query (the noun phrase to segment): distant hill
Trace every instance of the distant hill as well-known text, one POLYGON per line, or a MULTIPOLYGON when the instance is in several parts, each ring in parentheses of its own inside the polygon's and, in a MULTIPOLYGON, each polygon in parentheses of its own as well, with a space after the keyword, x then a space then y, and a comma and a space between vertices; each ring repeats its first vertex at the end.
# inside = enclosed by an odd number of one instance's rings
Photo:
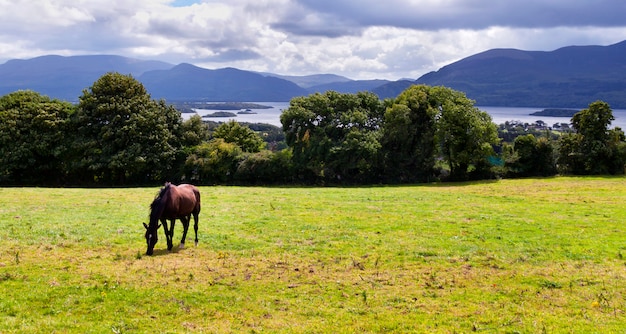
POLYGON ((232 68, 210 70, 187 64, 174 65, 157 61, 147 61, 111 55, 95 55, 66 57, 58 56, 45 56, 24 60, 12 60, 0 65, 0 96, 19 90, 29 89, 50 97, 70 101, 77 101, 83 90, 89 87, 104 74, 108 72, 118 72, 124 74, 131 74, 137 79, 142 82, 153 98, 163 98, 167 100, 226 101, 246 101, 271 102, 288 101, 293 97, 305 95, 309 93, 291 81, 232 68))
POLYGON ((244 71, 233 68, 227 68, 212 70, 202 68, 189 64, 184 63, 167 70, 148 71, 137 78, 142 82, 153 98, 163 98, 167 100, 212 101, 241 101, 270 102, 289 101, 292 97, 306 95, 306 90, 293 82, 248 71, 244 71))
POLYGON ((77 101, 83 90, 89 87, 104 73, 112 71, 132 75, 142 82, 153 98, 162 98, 173 101, 252 102, 284 102, 294 97, 332 90, 344 93, 354 93, 360 91, 371 91, 382 99, 395 97, 412 84, 443 85, 464 92, 480 106, 495 106, 561 108, 583 108, 597 100, 607 101, 614 109, 626 109, 626 41, 608 46, 569 46, 551 52, 527 51, 512 49, 493 49, 463 59, 443 67, 437 71, 426 74, 414 81, 405 79, 397 81, 377 80, 353 80, 333 74, 323 74, 303 76, 285 76, 268 73, 259 73, 231 68, 209 70, 188 64, 175 65, 157 61, 148 61, 109 55, 79 56, 68 57, 56 56, 45 56, 24 60, 12 60, 0 65, 0 96, 21 89, 30 89, 51 97, 71 101, 77 101))
POLYGON ((147 71, 172 68, 174 65, 158 61, 147 61, 111 55, 77 56, 66 57, 50 55, 24 60, 12 60, 0 65, 0 96, 19 90, 29 89, 54 98, 71 101, 77 101, 83 90, 89 87, 100 77, 104 74, 111 71, 138 76, 147 71))
POLYGON ((320 74, 301 76, 287 76, 268 73, 262 73, 263 75, 276 77, 294 82, 299 86, 306 89, 309 95, 310 94, 318 92, 322 93, 331 90, 343 93, 356 93, 362 91, 371 91, 380 86, 381 86, 391 82, 387 80, 353 80, 345 77, 332 74, 320 74))
POLYGON ((333 83, 349 82, 353 80, 345 77, 332 74, 319 74, 300 76, 291 76, 281 75, 269 73, 260 73, 266 76, 270 76, 275 77, 293 82, 299 86, 303 88, 309 88, 315 86, 333 83))
POLYGON ((405 90, 412 85, 416 84, 416 82, 404 79, 406 80, 393 81, 374 88, 375 89, 370 90, 377 95, 380 99, 393 98, 397 97, 401 92, 405 90))
POLYGON ((420 77, 416 82, 431 85, 443 85, 464 92, 479 105, 485 106, 546 107, 562 107, 583 108, 597 100, 607 101, 613 108, 626 108, 626 41, 608 46, 569 46, 551 52, 525 51, 513 49, 493 49, 466 58, 420 77))
POLYGON ((323 92, 331 90, 336 91, 342 93, 356 93, 362 91, 371 91, 376 88, 385 84, 391 82, 387 80, 349 80, 351 81, 334 82, 313 86, 308 88, 307 90, 310 94, 317 92, 323 92))

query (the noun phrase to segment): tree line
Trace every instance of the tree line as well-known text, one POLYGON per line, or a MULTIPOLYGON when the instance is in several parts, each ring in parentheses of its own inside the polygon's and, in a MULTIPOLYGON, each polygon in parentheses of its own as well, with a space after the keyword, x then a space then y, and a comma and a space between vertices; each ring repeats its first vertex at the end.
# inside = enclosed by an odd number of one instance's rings
POLYGON ((208 124, 196 115, 183 122, 180 112, 162 100, 153 100, 140 82, 129 75, 108 72, 82 93, 77 104, 52 99, 32 91, 18 91, 0 97, 0 183, 7 185, 116 186, 153 184, 167 181, 203 184, 388 184, 487 179, 501 177, 548 176, 559 174, 623 174, 626 163, 626 145, 624 133, 620 128, 609 129, 613 116, 610 105, 600 100, 573 116, 571 132, 533 131, 495 125, 488 114, 480 110, 461 92, 444 87, 413 85, 394 98, 382 101, 373 93, 344 94, 331 91, 294 98, 280 117, 282 130, 260 125, 246 126, 233 121, 220 124, 208 124))

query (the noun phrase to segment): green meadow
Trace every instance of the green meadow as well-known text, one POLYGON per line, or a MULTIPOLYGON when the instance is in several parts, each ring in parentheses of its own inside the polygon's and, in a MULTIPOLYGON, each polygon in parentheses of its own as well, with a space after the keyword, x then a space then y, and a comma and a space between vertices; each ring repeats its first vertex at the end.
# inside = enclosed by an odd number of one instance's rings
POLYGON ((154 256, 145 256, 144 222, 148 222, 148 208, 159 187, 119 189, 4 188, 0 190, 0 333, 156 333, 247 332, 322 333, 438 332, 541 333, 622 333, 626 325, 626 181, 625 177, 559 177, 542 179, 501 180, 488 182, 368 187, 200 187, 202 198, 198 246, 194 247, 192 228, 185 249, 178 249, 183 224, 176 222, 174 251, 168 252, 161 228, 154 256))

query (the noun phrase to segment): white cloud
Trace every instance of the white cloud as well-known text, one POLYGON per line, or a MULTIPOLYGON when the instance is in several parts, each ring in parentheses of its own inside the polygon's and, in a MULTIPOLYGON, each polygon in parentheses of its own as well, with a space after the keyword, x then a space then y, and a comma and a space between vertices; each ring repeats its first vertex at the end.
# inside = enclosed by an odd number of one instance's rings
POLYGON ((175 63, 187 62, 210 68, 231 66, 243 69, 289 74, 335 73, 357 79, 383 78, 388 79, 413 78, 467 56, 493 48, 512 48, 549 51, 568 45, 606 45, 626 40, 626 22, 622 17, 626 9, 626 2, 613 0, 584 1, 556 0, 511 0, 504 2, 481 0, 369 0, 355 1, 319 0, 124 0, 52 0, 44 2, 0 0, 0 62, 15 58, 28 58, 48 54, 115 54, 146 59, 157 59, 175 63))

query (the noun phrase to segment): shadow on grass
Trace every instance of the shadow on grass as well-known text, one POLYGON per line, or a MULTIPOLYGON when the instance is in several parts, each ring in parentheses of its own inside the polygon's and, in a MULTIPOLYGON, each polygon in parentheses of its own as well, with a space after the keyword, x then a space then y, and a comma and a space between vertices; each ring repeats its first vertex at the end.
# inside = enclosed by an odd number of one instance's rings
POLYGON ((180 250, 179 246, 174 246, 171 251, 168 251, 166 248, 158 249, 155 248, 152 255, 151 256, 147 255, 144 255, 150 257, 163 256, 171 254, 175 254, 185 250, 185 248, 181 249, 180 250))

